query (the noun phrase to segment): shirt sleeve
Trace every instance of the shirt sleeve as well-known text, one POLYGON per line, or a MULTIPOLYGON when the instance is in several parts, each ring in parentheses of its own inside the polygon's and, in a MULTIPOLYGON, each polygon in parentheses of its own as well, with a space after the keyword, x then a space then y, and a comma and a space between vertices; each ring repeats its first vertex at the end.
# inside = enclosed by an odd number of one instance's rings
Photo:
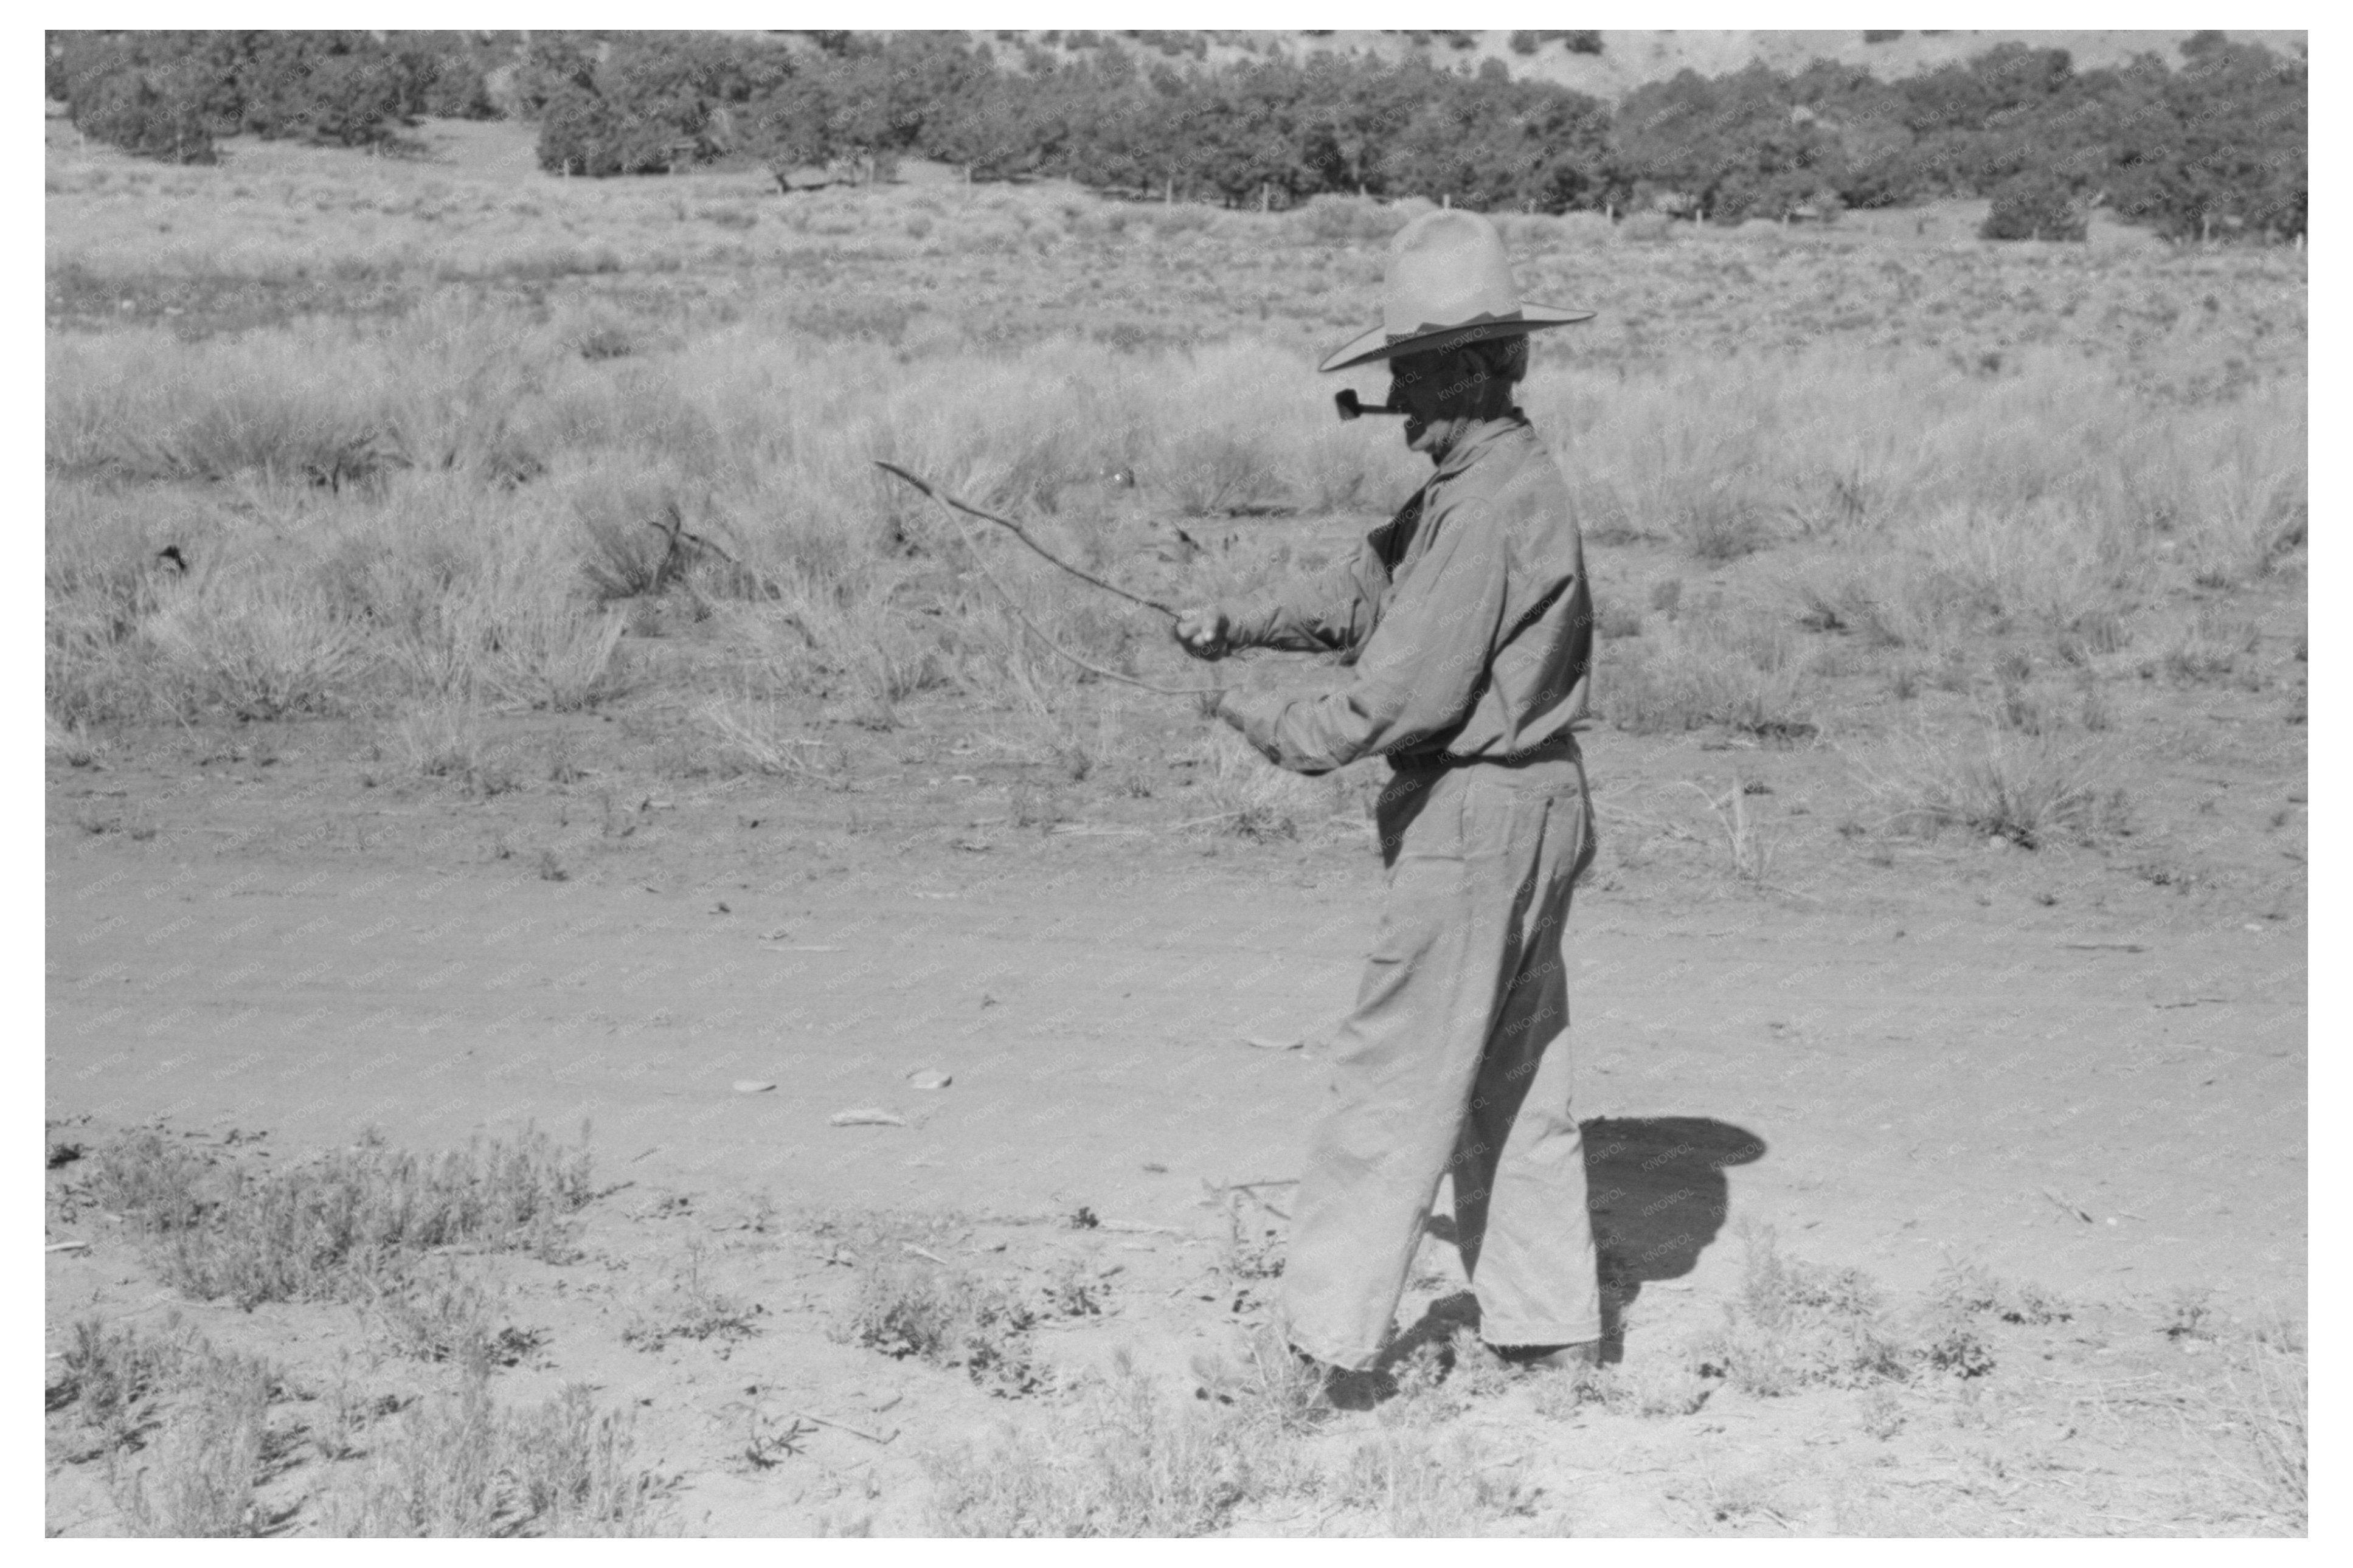
POLYGON ((1235 647, 1264 647, 1307 653, 1354 647, 1366 637, 1377 618, 1380 597, 1388 585, 1388 575, 1372 540, 1362 542, 1356 556, 1292 585, 1285 592, 1261 599, 1223 602, 1217 606, 1229 616, 1229 642, 1235 647))
POLYGON ((1341 691, 1309 699, 1229 692, 1218 712, 1270 761, 1301 773, 1324 773, 1366 756, 1408 750, 1459 728, 1484 689, 1506 600, 1509 548, 1504 532, 1475 500, 1448 512, 1424 553, 1398 583, 1356 663, 1355 681, 1341 691))

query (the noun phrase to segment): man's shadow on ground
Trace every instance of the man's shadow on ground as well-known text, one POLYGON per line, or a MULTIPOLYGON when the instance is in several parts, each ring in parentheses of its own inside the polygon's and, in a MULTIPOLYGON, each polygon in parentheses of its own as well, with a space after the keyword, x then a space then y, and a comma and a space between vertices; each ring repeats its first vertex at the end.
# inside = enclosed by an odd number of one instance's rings
MULTIPOLYGON (((1727 1168, 1755 1163, 1767 1152, 1764 1141, 1744 1129, 1706 1117, 1594 1119, 1581 1123, 1591 1215, 1599 1263, 1605 1363, 1621 1359, 1623 1317, 1645 1283, 1685 1278, 1721 1231, 1727 1213, 1727 1168)), ((1421 1320, 1395 1340, 1382 1359, 1392 1363, 1422 1343, 1445 1344, 1457 1326, 1478 1327, 1476 1294, 1466 1290, 1431 1303, 1421 1320)), ((1430 1234, 1452 1245, 1457 1239, 1451 1216, 1432 1215, 1427 1226, 1430 1234)))

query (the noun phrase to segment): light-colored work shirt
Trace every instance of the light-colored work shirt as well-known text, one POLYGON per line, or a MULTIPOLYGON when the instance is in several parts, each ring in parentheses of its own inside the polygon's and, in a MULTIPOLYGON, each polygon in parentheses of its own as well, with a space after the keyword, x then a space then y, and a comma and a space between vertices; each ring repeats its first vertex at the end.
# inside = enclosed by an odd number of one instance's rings
POLYGON ((1229 643, 1306 651, 1354 650, 1354 681, 1344 689, 1314 698, 1228 692, 1218 712, 1273 763, 1302 773, 1319 773, 1377 753, 1402 766, 1517 757, 1567 735, 1587 712, 1592 649, 1592 612, 1574 509, 1560 470, 1517 409, 1467 431, 1398 515, 1366 537, 1356 556, 1263 601, 1226 604, 1229 643))

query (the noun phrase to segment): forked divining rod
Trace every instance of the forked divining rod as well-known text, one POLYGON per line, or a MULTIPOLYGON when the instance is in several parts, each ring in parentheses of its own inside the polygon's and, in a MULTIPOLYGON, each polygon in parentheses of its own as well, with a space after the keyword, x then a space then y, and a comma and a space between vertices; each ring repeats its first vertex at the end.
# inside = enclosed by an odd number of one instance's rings
POLYGON ((900 479, 933 499, 963 512, 1006 528, 1036 553, 1070 574, 1134 604, 1152 610, 1176 622, 1179 613, 1165 604, 1138 595, 1100 578, 1060 558, 1037 542, 1025 530, 1012 521, 973 506, 894 464, 878 459, 875 465, 900 479))

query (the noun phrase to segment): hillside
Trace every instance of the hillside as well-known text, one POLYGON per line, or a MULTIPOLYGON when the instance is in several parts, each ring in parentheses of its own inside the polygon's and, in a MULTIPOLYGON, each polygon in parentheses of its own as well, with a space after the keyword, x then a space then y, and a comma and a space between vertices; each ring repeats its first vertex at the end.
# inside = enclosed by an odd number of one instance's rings
POLYGON ((1989 201, 1989 237, 2081 237, 2093 207, 2170 238, 2289 243, 2303 233, 2307 207, 2307 68, 2301 35, 2278 35, 2279 48, 2207 33, 1984 33, 1206 32, 264 32, 58 34, 50 42, 47 84, 79 132, 161 162, 209 163, 218 138, 241 134, 392 150, 423 119, 512 117, 533 124, 538 167, 582 177, 670 174, 692 165, 765 166, 780 180, 874 180, 910 157, 955 165, 981 182, 1064 177, 1094 190, 1274 209, 1330 195, 1416 196, 1491 212, 1658 212, 1725 225, 1959 199, 1989 201))
MULTIPOLYGON (((1486 59, 1500 60, 1515 79, 1547 82, 1609 100, 1685 69, 1714 77, 1759 64, 1788 73, 1820 58, 1863 68, 1883 79, 1897 79, 1967 60, 2006 42, 2067 49, 2078 71, 2120 65, 2141 54, 2154 52, 2178 66, 2179 44, 2195 35, 2189 29, 1965 30, 1905 31, 1893 38, 1869 43, 1859 30, 1746 30, 1604 29, 1599 54, 1575 53, 1556 39, 1545 42, 1531 55, 1514 51, 1511 30, 1491 29, 1451 33, 1347 29, 1320 34, 1290 31, 1161 36, 1172 40, 1197 36, 1206 43, 1203 60, 1218 64, 1265 56, 1276 47, 1303 54, 1356 52, 1393 63, 1418 57, 1476 70, 1486 59)), ((2228 37, 2292 54, 2306 48, 2306 35, 2301 30, 2232 29, 2228 37)), ((1025 40, 1077 53, 1068 42, 1090 34, 975 31, 975 39, 1025 40)))

